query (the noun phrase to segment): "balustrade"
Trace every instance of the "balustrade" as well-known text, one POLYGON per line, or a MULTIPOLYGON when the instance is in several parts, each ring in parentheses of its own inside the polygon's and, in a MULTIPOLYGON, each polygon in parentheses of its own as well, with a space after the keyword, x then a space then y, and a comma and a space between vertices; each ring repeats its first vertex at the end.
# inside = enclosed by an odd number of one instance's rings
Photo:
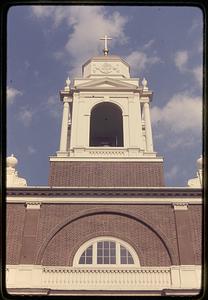
POLYGON ((155 288, 169 288, 171 284, 170 272, 170 268, 150 268, 128 269, 95 269, 87 268, 89 269, 71 268, 62 268, 44 267, 42 277, 42 287, 64 288, 76 290, 79 289, 121 289, 126 290, 131 289, 135 290, 137 289, 154 287, 155 288))

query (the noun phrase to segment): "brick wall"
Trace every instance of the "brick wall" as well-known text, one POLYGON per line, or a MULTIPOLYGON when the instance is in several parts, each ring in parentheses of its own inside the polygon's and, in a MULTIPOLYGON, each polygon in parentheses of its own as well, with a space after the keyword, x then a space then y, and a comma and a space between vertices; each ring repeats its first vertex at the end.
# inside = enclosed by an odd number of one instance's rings
POLYGON ((157 162, 94 162, 50 162, 49 182, 49 186, 73 186, 77 187, 81 186, 102 187, 130 187, 149 187, 164 186, 163 163, 157 162))
MULTIPOLYGON (((25 208, 23 204, 8 204, 7 215, 8 213, 7 226, 7 264, 27 263, 31 264, 35 263, 47 265, 71 265, 76 252, 83 243, 89 239, 104 235, 113 236, 124 240, 131 245, 137 252, 142 266, 167 266, 171 264, 179 264, 179 258, 175 220, 173 207, 170 205, 154 205, 134 204, 130 205, 100 204, 42 204, 39 214, 38 219, 35 216, 38 212, 34 209, 34 218, 32 216, 33 212, 30 209, 31 222, 36 220, 37 224, 31 224, 28 236, 28 228, 24 227, 24 222, 28 222, 28 218, 25 218, 25 208), (24 238, 27 238, 32 235, 35 253, 27 254, 27 249, 21 249, 24 238)), ((189 225, 184 224, 184 231, 189 233, 191 237, 192 249, 194 260, 192 264, 201 264, 201 205, 189 205, 188 211, 189 221, 189 225)))
POLYGON ((7 251, 6 252, 6 259, 8 264, 18 264, 20 260, 20 256, 22 245, 22 241, 24 228, 25 210, 24 204, 7 204, 7 210, 6 235, 7 239, 6 240, 7 251))
POLYGON ((202 209, 200 205, 194 205, 196 206, 191 206, 189 207, 190 221, 191 227, 190 225, 191 240, 194 254, 195 260, 195 264, 201 264, 202 262, 202 234, 201 230, 202 226, 202 213, 201 209, 202 209))

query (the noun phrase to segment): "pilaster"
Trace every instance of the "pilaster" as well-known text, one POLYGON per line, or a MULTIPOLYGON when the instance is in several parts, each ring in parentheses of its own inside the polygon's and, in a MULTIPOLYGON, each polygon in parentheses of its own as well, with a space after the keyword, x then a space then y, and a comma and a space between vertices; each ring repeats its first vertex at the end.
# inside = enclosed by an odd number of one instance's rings
POLYGON ((189 216, 189 212, 187 203, 182 203, 178 204, 174 204, 175 226, 176 226, 177 238, 178 245, 179 259, 181 265, 192 265, 195 261, 193 250, 192 239, 190 229, 191 231, 191 226, 189 216))
POLYGON ((62 123, 61 130, 60 147, 60 152, 66 152, 67 150, 67 145, 68 129, 69 113, 70 113, 69 106, 69 99, 68 97, 64 97, 63 100, 63 112, 62 123))
POLYGON ((36 241, 40 211, 40 202, 30 202, 26 203, 26 211, 25 215, 24 228, 22 240, 22 246, 20 258, 20 264, 31 264, 35 263, 35 260, 37 248, 36 241))

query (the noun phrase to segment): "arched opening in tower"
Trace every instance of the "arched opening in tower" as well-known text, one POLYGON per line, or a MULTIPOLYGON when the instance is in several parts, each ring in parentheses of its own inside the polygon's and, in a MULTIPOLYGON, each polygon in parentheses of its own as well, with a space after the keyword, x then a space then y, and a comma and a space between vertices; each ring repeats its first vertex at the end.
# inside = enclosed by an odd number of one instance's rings
POLYGON ((95 106, 91 112, 90 127, 90 140, 89 142, 90 146, 95 147, 103 146, 104 147, 123 147, 123 123, 122 112, 119 106, 112 103, 100 103, 95 106))

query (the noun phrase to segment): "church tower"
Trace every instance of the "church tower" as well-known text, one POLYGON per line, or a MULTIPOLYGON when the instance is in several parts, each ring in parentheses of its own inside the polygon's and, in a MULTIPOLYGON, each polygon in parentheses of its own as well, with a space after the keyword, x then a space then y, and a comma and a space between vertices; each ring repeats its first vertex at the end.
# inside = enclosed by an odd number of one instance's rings
POLYGON ((16 167, 18 161, 13 155, 7 158, 7 219, 6 286, 8 293, 16 295, 99 295, 123 295, 157 296, 170 295, 198 295, 201 289, 202 241, 202 197, 203 165, 202 156, 197 162, 197 177, 190 179, 187 187, 165 187, 163 175, 163 158, 156 154, 153 144, 150 111, 152 96, 145 79, 131 78, 129 65, 120 57, 108 54, 107 41, 110 39, 104 36, 104 55, 91 58, 82 66, 82 77, 74 80, 72 85, 68 77, 65 88, 60 92, 60 98, 63 103, 63 113, 61 130, 60 145, 56 155, 50 157, 49 186, 29 186, 24 178, 19 177, 16 167))
POLYGON ((50 163, 49 186, 66 186, 123 187, 121 186, 132 187, 164 186, 163 171, 163 159, 154 152, 150 113, 150 104, 152 100, 152 91, 149 90, 146 79, 130 78, 130 66, 120 57, 112 55, 108 55, 107 40, 110 39, 105 36, 104 39, 105 44, 103 56, 93 57, 84 64, 82 68, 82 78, 76 78, 72 85, 68 77, 64 90, 60 91, 60 97, 63 104, 63 112, 60 143, 60 147, 56 156, 50 157, 50 163))

